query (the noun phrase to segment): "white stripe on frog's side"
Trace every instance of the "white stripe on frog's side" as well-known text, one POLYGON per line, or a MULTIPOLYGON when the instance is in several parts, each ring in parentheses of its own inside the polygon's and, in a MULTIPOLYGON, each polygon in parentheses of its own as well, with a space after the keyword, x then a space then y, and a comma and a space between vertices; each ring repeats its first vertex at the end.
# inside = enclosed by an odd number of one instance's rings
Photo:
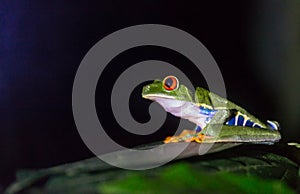
POLYGON ((235 122, 234 125, 237 126, 238 124, 239 115, 236 115, 234 121, 235 122))
POLYGON ((247 122, 248 121, 250 120, 244 119, 243 126, 245 126, 247 122))

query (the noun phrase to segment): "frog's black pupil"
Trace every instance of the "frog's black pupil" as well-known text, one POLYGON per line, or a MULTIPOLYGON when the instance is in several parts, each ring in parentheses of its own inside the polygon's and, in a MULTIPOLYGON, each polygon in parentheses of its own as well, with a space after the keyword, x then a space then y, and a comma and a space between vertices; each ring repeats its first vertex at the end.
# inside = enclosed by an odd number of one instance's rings
POLYGON ((169 89, 171 87, 173 83, 173 79, 169 78, 168 77, 165 81, 165 87, 166 85, 169 89))

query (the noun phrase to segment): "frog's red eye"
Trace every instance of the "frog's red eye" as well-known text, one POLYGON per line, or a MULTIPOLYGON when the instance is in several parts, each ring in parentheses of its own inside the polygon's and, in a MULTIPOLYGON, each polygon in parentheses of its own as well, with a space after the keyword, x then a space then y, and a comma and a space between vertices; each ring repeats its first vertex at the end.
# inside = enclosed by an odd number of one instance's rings
POLYGON ((163 87, 167 90, 172 90, 177 89, 177 88, 179 84, 179 83, 178 79, 174 76, 167 76, 163 81, 163 87))

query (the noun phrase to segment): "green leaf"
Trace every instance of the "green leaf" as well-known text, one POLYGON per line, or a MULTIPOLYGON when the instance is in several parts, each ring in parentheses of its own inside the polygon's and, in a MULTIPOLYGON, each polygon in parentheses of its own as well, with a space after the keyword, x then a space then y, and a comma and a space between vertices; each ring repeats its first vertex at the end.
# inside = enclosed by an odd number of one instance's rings
POLYGON ((134 194, 145 193, 149 194, 162 193, 166 194, 179 193, 250 193, 281 193, 289 194, 294 192, 280 181, 270 180, 265 180, 252 176, 247 176, 237 175, 229 172, 207 173, 199 171, 195 171, 191 166, 186 163, 179 163, 164 169, 161 173, 156 176, 145 176, 145 174, 141 172, 132 172, 125 177, 124 179, 110 182, 99 186, 99 193, 113 194, 117 194, 121 193, 126 194, 134 194))
MULTIPOLYGON (((57 194, 95 194, 100 192, 109 193, 132 193, 140 191, 151 193, 180 193, 204 191, 210 193, 247 193, 248 191, 255 192, 252 188, 259 188, 259 191, 269 193, 280 191, 284 193, 290 192, 286 185, 287 185, 295 191, 299 188, 299 162, 299 149, 293 146, 282 145, 265 146, 267 145, 245 145, 217 152, 199 156, 198 153, 199 144, 193 143, 181 154, 180 158, 157 168, 135 172, 114 167, 107 164, 97 158, 93 158, 63 165, 56 166, 51 168, 34 171, 21 171, 18 176, 18 180, 9 187, 6 191, 7 194, 19 193, 34 194, 38 193, 57 194)), ((124 158, 130 158, 131 151, 122 151, 109 154, 112 157, 119 158, 123 154, 124 158)), ((164 151, 171 151, 178 148, 178 143, 170 146, 164 151)), ((224 146, 216 144, 215 149, 220 148, 224 148, 224 146)), ((142 161, 136 161, 134 164, 143 165, 142 161)), ((159 161, 159 157, 151 160, 159 161)), ((127 163, 133 163, 131 158, 127 163)), ((125 164, 127 160, 121 160, 125 164)))

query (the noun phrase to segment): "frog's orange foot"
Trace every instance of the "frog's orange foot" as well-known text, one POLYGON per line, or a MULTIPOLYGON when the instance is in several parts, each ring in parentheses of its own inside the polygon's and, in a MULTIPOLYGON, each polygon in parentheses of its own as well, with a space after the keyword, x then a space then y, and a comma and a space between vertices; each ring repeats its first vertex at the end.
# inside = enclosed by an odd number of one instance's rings
POLYGON ((205 135, 200 133, 196 134, 195 132, 191 133, 183 133, 178 136, 171 136, 167 137, 164 141, 164 143, 168 143, 185 142, 191 142, 196 141, 194 142, 202 143, 204 138, 206 137, 205 135))
POLYGON ((178 142, 178 137, 175 136, 171 137, 173 136, 169 136, 165 138, 167 139, 164 140, 165 145, 167 143, 171 143, 174 142, 172 143, 178 142))

